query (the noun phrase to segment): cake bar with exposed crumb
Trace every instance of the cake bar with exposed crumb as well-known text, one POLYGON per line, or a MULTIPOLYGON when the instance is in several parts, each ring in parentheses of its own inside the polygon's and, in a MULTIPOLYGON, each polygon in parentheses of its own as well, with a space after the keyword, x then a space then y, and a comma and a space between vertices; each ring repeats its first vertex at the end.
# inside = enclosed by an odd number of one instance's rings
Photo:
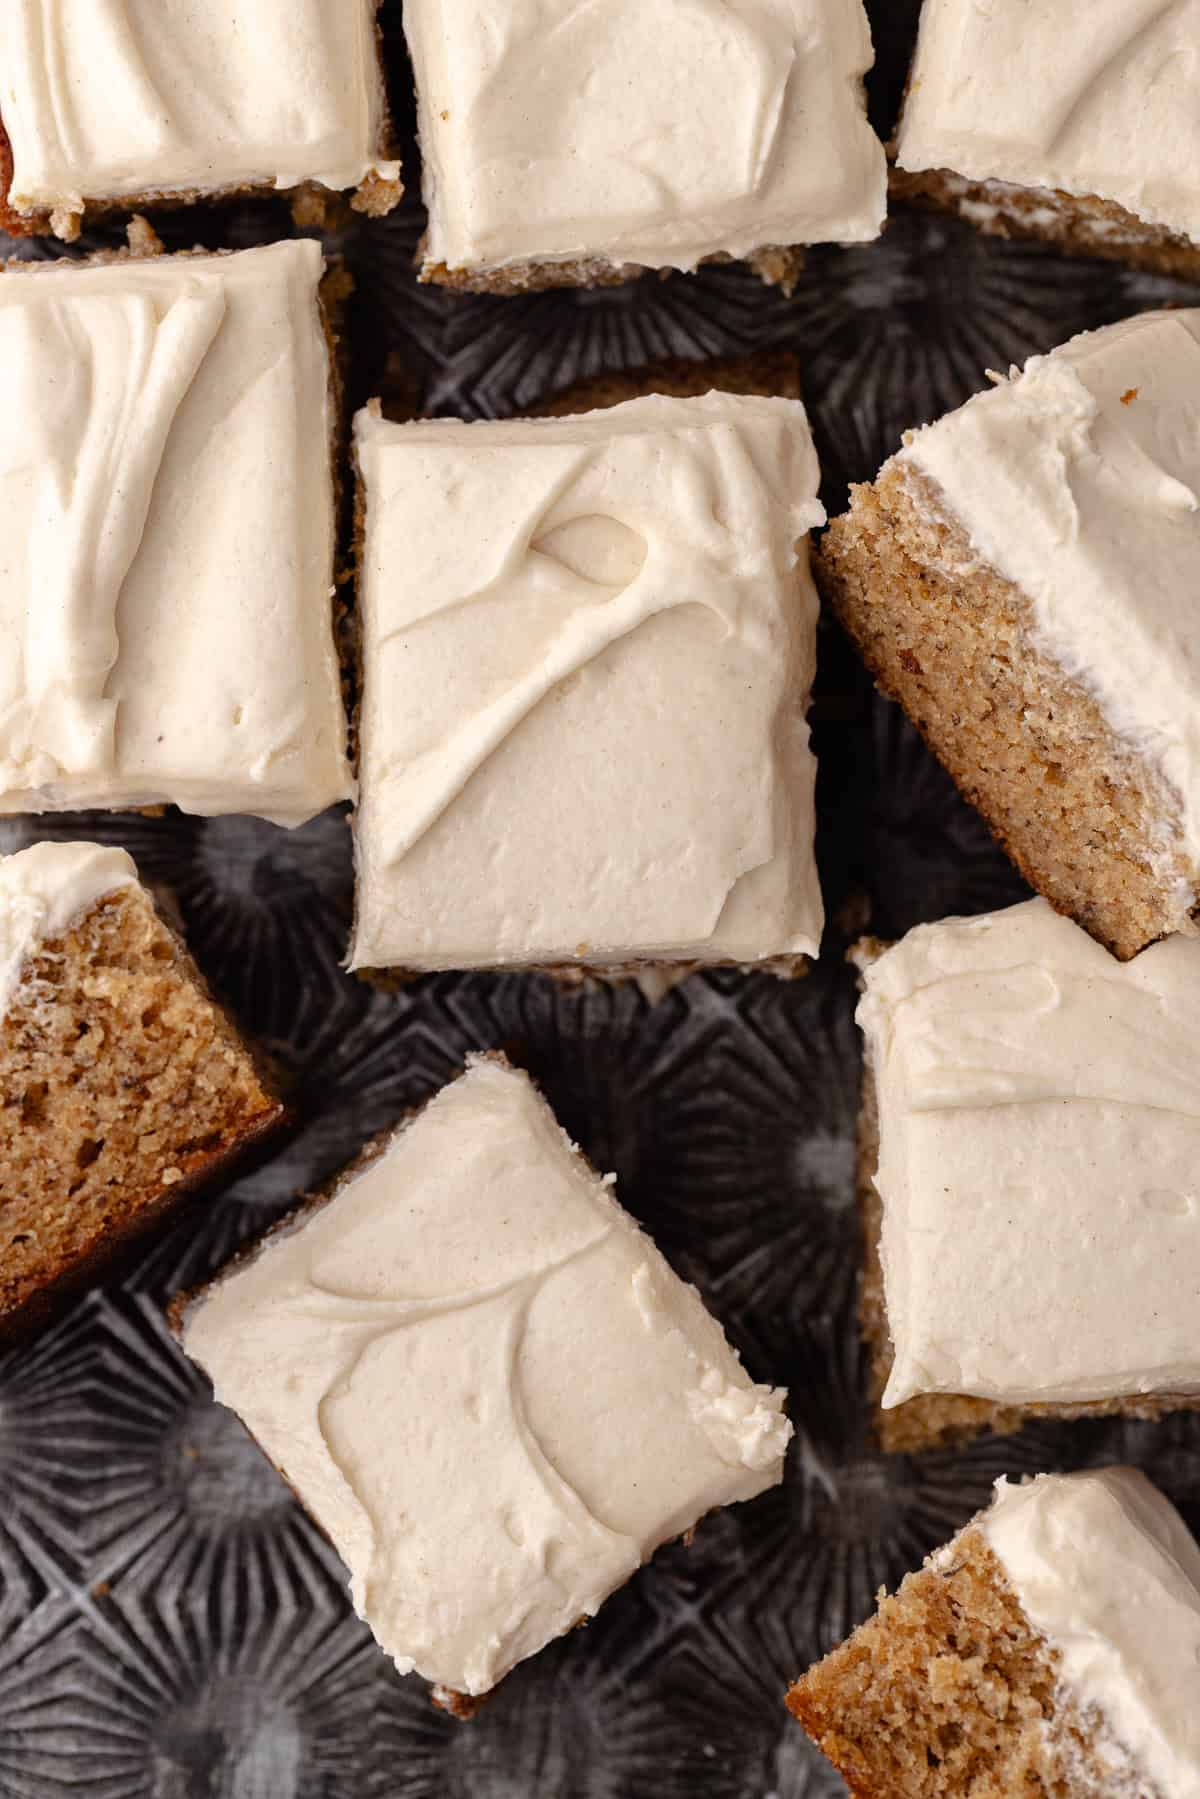
POLYGON ((390 130, 376 19, 377 0, 189 0, 95 0, 83 9, 56 0, 30 0, 0 8, 0 226, 14 235, 51 231, 66 240, 78 236, 83 216, 94 211, 172 205, 259 189, 356 190, 352 205, 376 216, 391 209, 401 196, 399 164, 388 154, 390 130))
POLYGON ((1062 7, 1050 0, 924 0, 917 50, 897 139, 894 196, 957 211, 988 234, 1042 239, 1072 253, 1113 258, 1165 273, 1195 278, 1200 265, 1200 0, 1088 0, 1085 29, 1065 28, 1062 7))
POLYGON ((884 151, 866 121, 861 81, 873 58, 863 0, 734 0, 719 6, 687 0, 614 0, 599 9, 560 0, 497 0, 484 34, 470 0, 409 0, 403 15, 416 77, 429 228, 422 250, 422 279, 477 291, 511 293, 539 287, 617 282, 649 268, 693 269, 705 259, 745 258, 767 280, 789 286, 798 271, 797 245, 874 239, 882 228, 886 205, 884 151))
POLYGON ((41 1321, 125 1242, 148 1228, 279 1122, 282 1113, 232 1026, 208 995, 180 940, 164 925, 125 852, 92 844, 44 842, 0 859, 0 1336, 7 1340, 41 1321))
POLYGON ((235 1411, 326 1531, 348 1566, 353 1603, 402 1672, 419 1671, 460 1716, 518 1662, 588 1617, 666 1540, 688 1531, 710 1508, 753 1497, 779 1482, 790 1430, 780 1390, 753 1385, 696 1291, 682 1282, 561 1130, 530 1080, 493 1055, 481 1058, 343 1176, 327 1198, 310 1203, 201 1293, 178 1301, 171 1315, 185 1349, 212 1377, 217 1398, 235 1411))
POLYGON ((1200 1358, 1193 1319, 1200 1282, 1200 1224, 1192 1172, 1200 1152, 1200 1087, 1194 1077, 1200 1046, 1200 943, 1174 936, 1123 966, 1039 898, 997 913, 917 927, 890 949, 867 943, 857 951, 864 989, 858 1015, 867 1045, 861 1140, 866 1248, 861 1315, 873 1358, 883 1448, 908 1453, 988 1430, 1013 1431, 1031 1416, 1078 1417, 1106 1413, 1145 1418, 1200 1405, 1200 1358))
POLYGON ((1075 1475, 1042 1475, 1019 1486, 998 1480, 993 1503, 904 1583, 852 1637, 791 1687, 787 1704, 809 1735, 841 1772, 857 1799, 1152 1799, 1194 1799, 1200 1788, 1200 1710, 1195 1703, 1193 1671, 1200 1652, 1200 1550, 1172 1505, 1136 1469, 1111 1468, 1075 1475))
POLYGON ((0 373, 9 399, 0 431, 0 533, 6 552, 0 572, 0 812, 133 807, 171 803, 200 814, 250 813, 293 826, 352 793, 332 604, 335 550, 332 365, 320 294, 327 270, 319 243, 296 240, 224 255, 104 255, 86 262, 10 263, 0 279, 0 373))
POLYGON ((1195 571, 1200 563, 1200 440, 1200 310, 1145 314, 1069 342, 927 428, 911 433, 873 485, 854 488, 850 511, 833 522, 821 545, 817 576, 884 692, 898 699, 967 797, 977 805, 1030 883, 1123 959, 1169 931, 1192 931, 1200 868, 1200 630, 1195 571))

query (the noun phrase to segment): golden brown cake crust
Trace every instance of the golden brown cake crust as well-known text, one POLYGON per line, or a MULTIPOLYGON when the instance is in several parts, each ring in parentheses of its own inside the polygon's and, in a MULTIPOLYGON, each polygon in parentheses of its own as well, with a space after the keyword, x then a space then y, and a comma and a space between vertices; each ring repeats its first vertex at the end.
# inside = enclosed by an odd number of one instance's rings
MULTIPOLYGON (((671 275, 671 269, 651 270, 636 264, 615 264, 603 258, 582 258, 563 261, 524 261, 496 269, 455 268, 425 260, 423 243, 418 250, 418 279, 456 291, 497 296, 511 296, 566 287, 592 287, 620 285, 652 273, 671 275)), ((765 246, 738 260, 723 253, 704 258, 701 266, 743 260, 766 285, 777 286, 790 298, 804 266, 804 249, 799 246, 765 246)))
POLYGON ((85 1282, 106 1258, 278 1124, 283 1112, 230 1023, 207 994, 187 952, 158 916, 148 895, 136 887, 110 894, 61 938, 42 943, 25 964, 0 1029, 0 1336, 13 1337, 48 1315, 57 1299, 85 1282))
POLYGON ((926 210, 949 211, 965 217, 986 235, 1047 243, 1068 254, 1115 260, 1156 273, 1188 279, 1200 279, 1200 245, 1139 218, 1115 202, 1092 196, 1078 196, 1057 190, 1021 186, 999 181, 972 181, 949 170, 908 171, 892 165, 889 178, 890 201, 926 210))
POLYGON ((1111 730, 1091 696, 1038 648, 1030 629, 1031 607, 1018 589, 981 563, 962 528, 940 506, 936 490, 922 476, 892 460, 873 486, 853 487, 851 510, 830 524, 813 563, 819 585, 887 696, 897 699, 969 801, 981 812, 1028 882, 1123 960, 1169 931, 1196 931, 1190 911, 1197 873, 1184 855, 1178 798, 1139 755, 1111 730))
MULTIPOLYGON (((787 1706, 814 1742, 840 1771, 858 1799, 1113 1799, 1113 1769, 1097 1746, 1095 1727, 1057 1688, 1058 1653, 1032 1626, 980 1530, 968 1526, 932 1566, 907 1576, 895 1596, 879 1595, 879 1610, 852 1637, 795 1683, 787 1694, 787 1706)), ((1128 1799, 1143 1788, 1132 1782, 1128 1799)))
MULTIPOLYGON (((1155 1420, 1179 1410, 1200 1410, 1200 1395, 1159 1394, 1075 1403, 1006 1403, 965 1395, 924 1393, 885 1410, 880 1403, 894 1361, 879 1248, 883 1206, 874 1179, 879 1159, 879 1127, 876 1083, 868 1062, 864 1062, 858 1136, 857 1191, 862 1247, 859 1299, 860 1326, 869 1354, 869 1393, 879 1445, 888 1454, 910 1454, 961 1443, 982 1433, 1010 1434, 1034 1418, 1067 1419, 1108 1416, 1155 1420)), ((861 966, 888 946, 871 941, 856 947, 855 958, 861 966)))

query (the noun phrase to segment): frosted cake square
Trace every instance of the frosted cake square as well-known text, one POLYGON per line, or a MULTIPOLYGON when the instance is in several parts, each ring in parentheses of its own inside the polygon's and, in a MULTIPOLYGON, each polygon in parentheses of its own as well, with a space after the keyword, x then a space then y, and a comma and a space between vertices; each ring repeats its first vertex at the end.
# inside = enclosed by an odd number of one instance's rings
POLYGON ((912 432, 872 485, 852 489, 852 506, 824 535, 819 568, 822 585, 884 691, 897 698, 1033 886, 1124 959, 1168 931, 1192 932, 1200 875, 1200 610, 1195 583, 1200 557, 1200 310, 1145 314, 1081 337, 1025 366, 930 427, 912 432))
POLYGON ((1042 238, 1072 252, 1120 259, 1164 272, 1196 276, 1200 264, 1200 0, 1089 0, 1084 17, 1067 19, 1056 0, 925 0, 916 54, 897 140, 896 194, 957 210, 985 231, 1005 236, 1042 238))
POLYGON ((1030 1414, 1075 1417, 1103 1411, 1150 1417, 1200 1404, 1200 1351, 1194 1308, 1200 1285, 1200 1202, 1195 1173, 1200 1153, 1200 943, 1171 937, 1124 966, 1039 898, 997 913, 921 926, 881 954, 864 953, 859 1021, 865 1037, 868 1086, 864 1107, 868 1233, 864 1318, 875 1355, 882 1441, 890 1451, 917 1448, 984 1428, 1013 1430, 1030 1414))
POLYGON ((705 1512, 777 1485, 791 1428, 782 1412, 783 1391, 753 1385, 694 1289, 682 1283, 562 1132, 530 1081, 497 1058, 479 1058, 364 1163, 348 1171, 328 1199, 304 1210, 174 1315, 181 1340, 331 1538, 348 1566, 352 1601, 401 1672, 416 1671, 451 1695, 481 1696, 517 1663, 592 1614, 662 1542, 687 1531, 705 1512))
POLYGON ((317 243, 299 240, 233 254, 107 258, 90 264, 12 264, 0 279, 0 368, 9 400, 0 427, 0 626, 0 812, 174 804, 196 813, 242 812, 296 825, 352 791, 333 626, 334 516, 331 366, 319 296, 325 265, 317 243))
POLYGON ((1112 1467, 1088 1473, 1039 1476, 1020 1485, 998 1480, 993 1502, 903 1584, 852 1637, 791 1687, 787 1703, 803 1727, 843 1774, 855 1799, 1007 1799, 1025 1793, 1065 1799, 1195 1799, 1200 1761, 1200 1710, 1195 1703, 1193 1670, 1200 1655, 1200 1549, 1171 1503, 1135 1469, 1112 1467))
POLYGON ((5 1127, 0 1139, 0 1338, 7 1339, 43 1320, 61 1296, 92 1275, 113 1251, 158 1220, 279 1121, 282 1112, 229 1023, 210 999, 182 944, 163 922, 125 852, 93 844, 45 842, 0 858, 0 1091, 5 1127))
POLYGON ((76 237, 85 211, 182 203, 248 189, 316 187, 357 190, 353 204, 365 211, 386 212, 399 199, 399 164, 387 158, 389 130, 376 24, 377 0, 174 0, 97 0, 83 8, 51 0, 25 0, 0 8, 0 227, 17 234, 51 230, 65 239, 76 237))
POLYGON ((683 0, 618 0, 599 9, 557 0, 498 0, 485 33, 469 0, 407 0, 405 23, 416 76, 429 227, 423 250, 423 278, 494 291, 621 278, 646 267, 690 269, 714 255, 755 260, 766 279, 789 279, 796 263, 791 247, 809 243, 861 241, 879 236, 886 208, 884 151, 866 121, 861 81, 873 58, 863 0, 735 0, 719 5, 683 0))
POLYGON ((807 530, 821 520, 817 463, 803 407, 795 401, 713 393, 697 399, 647 397, 586 415, 504 422, 391 424, 365 410, 355 422, 363 527, 359 590, 362 650, 356 916, 351 966, 412 971, 503 965, 629 970, 650 963, 792 963, 817 950, 823 914, 813 855, 813 763, 805 717, 815 657, 816 597, 808 571, 807 530))

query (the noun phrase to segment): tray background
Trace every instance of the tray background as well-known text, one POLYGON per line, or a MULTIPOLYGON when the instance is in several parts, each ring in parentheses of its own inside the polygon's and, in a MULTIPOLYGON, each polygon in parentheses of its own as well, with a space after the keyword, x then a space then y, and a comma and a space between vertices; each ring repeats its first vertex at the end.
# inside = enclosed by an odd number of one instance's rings
MULTIPOLYGON (((854 1312, 853 1138, 858 1074, 853 982, 840 952, 867 925, 882 933, 1020 898, 1022 885, 894 707, 879 701, 835 629, 823 625, 814 725, 820 764, 820 860, 831 924, 821 965, 798 983, 721 972, 694 977, 653 1008, 632 988, 568 991, 539 976, 435 977, 382 996, 340 971, 352 900, 349 830, 336 812, 290 834, 248 819, 55 817, 0 826, 5 850, 42 835, 119 841, 177 899, 195 955, 219 994, 287 1066, 302 1124, 265 1163, 210 1199, 41 1340, 0 1361, 0 1797, 28 1799, 825 1799, 844 1790, 781 1708, 786 1681, 869 1612, 878 1586, 893 1583, 982 1504, 996 1474, 1129 1460, 1142 1466, 1200 1527, 1200 1418, 1046 1426, 925 1459, 882 1459, 871 1446, 854 1312), (702 1523, 692 1547, 669 1546, 589 1625, 518 1670, 469 1726, 434 1711, 419 1680, 400 1681, 350 1611, 337 1558, 164 1333, 160 1308, 447 1078, 468 1050, 502 1044, 540 1079, 562 1120, 720 1317, 757 1378, 788 1383, 798 1432, 783 1489, 702 1523)), ((875 246, 816 250, 791 301, 734 267, 607 290, 499 301, 418 288, 410 266, 422 219, 415 198, 385 224, 350 219, 333 241, 354 270, 352 395, 422 392, 431 409, 474 417, 517 412, 552 387, 670 354, 702 358, 781 346, 799 354, 831 509, 895 447, 902 430, 959 403, 995 369, 1135 310, 1200 298, 1182 284, 982 238, 953 220, 900 215, 875 246)), ((243 245, 290 233, 287 203, 271 200, 156 218, 169 247, 243 245)), ((870 87, 877 125, 890 130, 915 29, 917 0, 869 0, 880 61, 870 87)), ((406 83, 396 4, 384 11, 396 88, 406 83)), ((114 227, 70 252, 117 241, 114 227)))

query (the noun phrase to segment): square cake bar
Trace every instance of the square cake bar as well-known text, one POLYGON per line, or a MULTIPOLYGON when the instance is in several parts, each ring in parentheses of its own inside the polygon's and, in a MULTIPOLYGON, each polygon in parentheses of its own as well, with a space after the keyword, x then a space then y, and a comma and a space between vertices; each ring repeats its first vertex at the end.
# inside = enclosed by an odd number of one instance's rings
POLYGON ((283 1109, 266 1088, 249 1053, 208 995, 182 944, 160 919, 127 854, 95 844, 43 842, 0 860, 0 1342, 45 1319, 61 1295, 88 1279, 115 1250, 159 1219, 279 1122, 283 1109))
POLYGON ((977 805, 1030 883, 1123 959, 1167 932, 1192 931, 1200 886, 1200 433, 1200 310, 1142 314, 1037 357, 939 422, 910 434, 872 485, 852 489, 852 506, 824 535, 818 568, 821 584, 884 691, 899 700, 970 801, 977 805))
POLYGON ((242 812, 296 825, 352 791, 333 625, 334 513, 331 365, 319 294, 325 266, 319 244, 299 239, 233 254, 102 258, 90 263, 12 263, 0 278, 0 376, 8 398, 0 425, 0 812, 137 807, 169 802, 203 814, 242 812))
POLYGON ((1088 0, 1084 10, 1068 13, 1054 0, 924 0, 918 45, 897 140, 896 195, 955 209, 985 231, 1005 236, 1042 238, 1072 252, 1120 259, 1164 272, 1196 277, 1200 270, 1200 0, 1088 0))
POLYGON ((888 1450, 911 1450, 986 1428, 1012 1430, 1031 1414, 1072 1417, 1107 1411, 1142 1417, 1200 1405, 1200 1181, 1200 943, 1173 936, 1123 966, 1040 898, 996 913, 920 926, 882 954, 865 953, 859 1019, 866 1041, 865 1149, 874 1137, 864 1314, 882 1392, 881 1437, 888 1450))
POLYGON ((1042 1475, 1020 1485, 998 1480, 993 1503, 880 1603, 877 1614, 791 1688, 787 1703, 806 1731, 841 1771, 856 1799, 1190 1799, 1197 1794, 1200 1742, 1195 1669, 1200 1658, 1200 1548, 1169 1501, 1133 1468, 1112 1467, 1080 1474, 1042 1475))
POLYGON ((695 1291, 680 1280, 563 1133, 527 1077, 492 1057, 479 1058, 387 1142, 199 1295, 176 1303, 173 1316, 184 1348, 212 1377, 217 1398, 236 1412, 327 1533, 348 1566, 353 1604, 402 1673, 415 1670, 444 1690, 444 1704, 487 1692, 518 1662, 588 1617, 665 1541, 689 1530, 710 1508, 750 1498, 779 1482, 790 1430, 780 1390, 754 1386, 695 1291))
POLYGON ((399 164, 387 157, 389 129, 376 23, 377 0, 95 0, 83 7, 54 0, 14 0, 0 8, 0 227, 15 234, 52 230, 66 240, 78 235, 84 211, 180 203, 246 190, 315 184, 332 190, 355 188, 354 206, 378 214, 400 199, 399 164))
POLYGON ((646 397, 586 415, 468 424, 441 420, 394 426, 367 409, 355 421, 363 532, 359 586, 363 668, 353 968, 411 971, 490 966, 581 967, 610 972, 666 963, 792 963, 818 949, 823 913, 812 850, 814 769, 805 717, 815 657, 816 596, 808 572, 807 530, 821 521, 817 463, 803 407, 796 401, 712 393, 697 399, 646 397))
POLYGON ((416 76, 429 227, 423 250, 423 279, 489 291, 621 279, 647 268, 693 269, 707 257, 756 260, 764 279, 787 281, 795 272, 794 245, 878 237, 887 207, 884 153, 866 120, 861 81, 873 58, 863 0, 727 0, 719 6, 685 0, 611 0, 600 8, 563 0, 493 0, 484 31, 474 0, 406 0, 404 19, 416 76))

